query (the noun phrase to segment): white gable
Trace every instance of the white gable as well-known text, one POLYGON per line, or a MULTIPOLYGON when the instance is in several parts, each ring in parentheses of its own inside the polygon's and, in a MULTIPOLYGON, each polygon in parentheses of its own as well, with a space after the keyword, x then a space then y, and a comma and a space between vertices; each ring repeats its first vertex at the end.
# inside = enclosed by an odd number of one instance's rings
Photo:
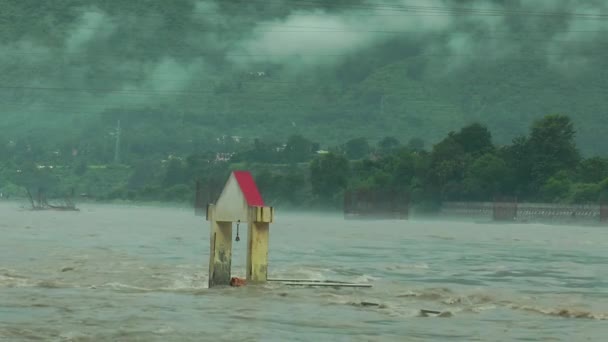
POLYGON ((248 216, 248 206, 244 194, 243 194, 234 174, 232 172, 216 204, 215 211, 215 221, 237 222, 239 220, 242 222, 247 222, 248 216))

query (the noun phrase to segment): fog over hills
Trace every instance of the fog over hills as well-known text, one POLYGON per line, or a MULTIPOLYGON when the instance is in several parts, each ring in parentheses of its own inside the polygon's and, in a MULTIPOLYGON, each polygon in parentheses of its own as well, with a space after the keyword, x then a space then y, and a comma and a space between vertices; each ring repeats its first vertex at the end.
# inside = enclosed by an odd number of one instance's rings
POLYGON ((293 134, 301 134, 327 147, 359 136, 378 141, 385 136, 395 136, 403 141, 422 137, 430 146, 451 131, 476 121, 487 125, 499 145, 527 132, 532 121, 548 114, 569 115, 575 124, 579 146, 585 155, 608 154, 600 142, 608 128, 608 57, 608 2, 599 1, 550 0, 520 1, 430 1, 426 0, 364 1, 274 0, 232 1, 119 1, 67 0, 61 1, 3 0, 0 13, 0 127, 2 143, 23 143, 45 151, 78 149, 103 163, 113 157, 111 133, 120 119, 125 155, 188 153, 214 148, 218 137, 226 134, 250 139, 283 140, 293 134))

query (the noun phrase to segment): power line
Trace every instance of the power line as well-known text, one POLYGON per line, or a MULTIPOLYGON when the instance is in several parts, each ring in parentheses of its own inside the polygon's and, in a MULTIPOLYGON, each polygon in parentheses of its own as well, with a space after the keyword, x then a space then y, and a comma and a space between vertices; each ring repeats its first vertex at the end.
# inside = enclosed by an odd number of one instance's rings
MULTIPOLYGON (((309 97, 294 101, 292 97, 286 97, 282 93, 272 92, 264 94, 244 94, 218 100, 201 99, 201 101, 181 103, 181 110, 191 113, 195 109, 200 112, 209 113, 216 115, 231 115, 237 113, 265 113, 265 111, 278 105, 284 108, 288 105, 289 110, 312 111, 321 106, 327 108, 327 104, 320 104, 312 101, 310 105, 305 105, 306 101, 310 101, 318 97, 318 94, 311 93, 309 97), (259 97, 266 94, 271 97, 259 97), (241 107, 246 104, 251 107, 241 107), (231 110, 230 106, 237 106, 231 110)), ((91 101, 76 102, 72 100, 60 102, 50 102, 39 99, 35 102, 13 101, 3 101, 0 112, 37 113, 55 113, 59 112, 74 113, 127 112, 135 113, 142 110, 151 110, 155 112, 175 111, 164 107, 169 104, 161 102, 150 105, 143 103, 130 103, 126 101, 135 95, 127 94, 124 102, 98 103, 91 101)), ((433 97, 429 94, 422 95, 423 99, 417 100, 411 99, 403 100, 413 94, 406 89, 402 89, 403 93, 389 92, 388 96, 404 96, 399 101, 399 105, 421 105, 415 110, 433 110, 458 108, 458 106, 448 102, 442 103, 426 98, 433 97)), ((509 86, 522 90, 536 91, 540 90, 544 93, 566 94, 570 95, 578 90, 572 87, 559 89, 517 85, 509 86)), ((589 94, 596 94, 602 96, 608 93, 608 89, 597 88, 592 90, 586 88, 583 92, 589 94)), ((339 103, 335 108, 348 108, 359 105, 354 103, 339 103)), ((401 90, 398 88, 390 88, 387 90, 401 90)), ((337 99, 343 99, 340 95, 337 99)), ((98 101, 104 101, 101 97, 98 101)), ((370 105, 376 103, 372 101, 370 105)))
MULTIPOLYGON (((157 81, 183 83, 185 80, 191 83, 200 82, 209 82, 213 80, 207 79, 175 79, 159 77, 149 77, 127 77, 113 78, 109 81, 134 82, 157 81)), ((224 81, 228 81, 233 83, 252 84, 258 85, 261 84, 276 84, 283 85, 302 84, 306 84, 313 85, 306 82, 313 82, 316 80, 308 80, 304 82, 294 81, 258 80, 229 79, 229 80, 224 79, 224 81)), ((70 83, 69 79, 62 78, 61 81, 63 82, 70 83)), ((214 90, 208 90, 214 92, 217 90, 213 89, 214 90)))
MULTIPOLYGON (((140 97, 136 95, 126 94, 126 97, 121 97, 124 102, 109 102, 102 98, 96 100, 82 101, 75 101, 71 98, 67 101, 58 101, 56 97, 50 100, 37 98, 33 100, 26 101, 14 99, 1 101, 3 104, 2 109, 11 106, 15 106, 19 107, 26 106, 38 106, 61 107, 67 105, 83 106, 85 107, 93 104, 95 108, 118 106, 130 107, 135 106, 146 106, 148 103, 129 103, 127 99, 141 99, 146 97, 140 97), (94 102, 101 101, 98 103, 94 102)), ((182 106, 191 105, 208 105, 217 104, 222 105, 230 99, 230 103, 240 103, 244 100, 254 104, 283 103, 294 103, 293 98, 286 92, 270 91, 272 92, 253 94, 226 93, 221 95, 231 95, 231 98, 206 98, 202 99, 198 98, 190 99, 199 101, 180 102, 182 106)), ((384 94, 388 97, 399 96, 412 96, 411 89, 401 88, 388 88, 394 92, 384 94), (394 90, 402 90, 402 93, 395 93, 394 90)), ((304 102, 308 100, 319 98, 319 93, 309 93, 302 96, 298 102, 304 102)), ((418 100, 409 98, 408 100, 400 99, 399 102, 412 103, 429 103, 430 100, 418 100)), ((540 89, 537 87, 530 87, 526 89, 540 89)), ((573 89, 562 90, 558 90, 571 92, 573 89)), ((161 93, 149 95, 164 95, 161 93)), ((430 103, 436 103, 432 100, 430 103)), ((590 93, 590 90, 585 91, 590 93)), ((524 89, 522 87, 517 88, 524 89)))
MULTIPOLYGON (((194 52, 190 53, 174 53, 163 55, 158 55, 153 57, 172 57, 197 58, 210 57, 251 58, 274 57, 288 57, 292 58, 315 57, 323 57, 328 58, 353 56, 353 53, 300 53, 296 52, 292 53, 232 53, 210 52, 194 52)), ((141 57, 141 54, 128 53, 116 54, 108 54, 106 49, 98 51, 74 52, 59 52, 55 51, 51 52, 12 52, 4 53, 5 56, 11 55, 22 56, 33 55, 48 56, 53 53, 59 54, 59 56, 52 56, 52 59, 59 59, 65 56, 81 56, 91 54, 98 56, 103 55, 110 57, 120 57, 124 58, 134 55, 141 57)), ((440 54, 436 53, 432 54, 426 53, 416 54, 404 55, 403 59, 413 58, 454 57, 480 57, 480 54, 458 54, 450 53, 440 54)), ((534 60, 546 56, 579 56, 582 54, 575 52, 553 53, 547 53, 541 52, 534 56, 522 58, 514 58, 514 60, 534 60)), ((585 51, 584 56, 607 56, 608 53, 586 53, 585 51)), ((485 59, 500 59, 504 56, 497 56, 493 58, 487 58, 490 56, 481 56, 485 59)), ((154 56, 146 52, 143 56, 154 56)), ((94 61, 99 64, 99 59, 94 61)), ((474 39, 478 39, 478 37, 470 37, 474 39)))
POLYGON ((101 88, 84 88, 62 87, 29 86, 20 86, 4 85, 0 85, 0 89, 25 90, 44 90, 53 91, 76 92, 101 92, 112 93, 135 94, 143 94, 154 95, 165 94, 169 95, 192 94, 190 95, 199 94, 211 94, 216 92, 210 90, 206 91, 201 90, 185 91, 157 91, 137 90, 123 89, 101 88))
MULTIPOLYGON (((164 90, 127 89, 105 88, 88 88, 66 87, 37 86, 19 85, 0 85, 0 89, 9 90, 47 91, 60 92, 74 92, 97 93, 107 93, 121 95, 134 98, 140 97, 144 98, 148 96, 167 96, 190 95, 200 95, 204 94, 221 95, 231 94, 232 95, 265 95, 272 96, 272 100, 276 99, 277 92, 276 88, 271 91, 258 91, 259 89, 252 93, 245 91, 227 91, 205 90, 200 89, 194 90, 164 90)), ((538 89, 547 90, 547 88, 519 85, 508 85, 521 89, 538 89)), ((378 87, 381 88, 373 90, 383 90, 387 91, 394 90, 409 90, 413 88, 378 87)), ((285 89, 284 93, 292 93, 298 91, 301 95, 301 90, 289 88, 285 89)), ((284 84, 303 84, 300 82, 292 82, 284 84)), ((241 98, 237 96, 231 99, 238 100, 241 98)), ((563 89, 571 92, 574 89, 563 89)), ((312 96, 318 93, 311 93, 312 96)), ((406 96, 408 93, 404 93, 406 96)))
MULTIPOLYGON (((401 34, 420 33, 422 30, 390 30, 382 28, 362 29, 345 29, 344 27, 318 26, 291 25, 264 23, 255 23, 254 27, 249 28, 249 31, 265 33, 350 33, 367 33, 390 34, 401 34), (271 28, 269 29, 260 29, 259 26, 271 28)), ((608 28, 604 30, 553 30, 549 29, 539 30, 533 30, 527 29, 519 31, 511 30, 487 30, 483 33, 502 33, 525 34, 535 33, 556 34, 579 33, 604 33, 608 32, 608 28)), ((229 33, 235 31, 232 29, 223 29, 219 28, 213 29, 203 29, 197 28, 195 32, 229 33)), ((101 27, 93 26, 77 26, 76 29, 81 30, 88 30, 99 31, 101 27)), ((460 30, 455 32, 461 33, 460 30)))
MULTIPOLYGON (((283 28, 294 29, 311 29, 316 30, 311 32, 343 32, 366 33, 389 33, 394 34, 415 33, 419 33, 421 30, 388 30, 380 28, 377 28, 365 30, 358 29, 354 30, 350 30, 338 27, 315 26, 293 25, 282 25, 258 23, 257 25, 274 27, 279 29, 283 28)), ((556 34, 573 33, 601 33, 608 32, 608 29, 604 30, 567 30, 563 31, 546 29, 544 30, 534 30, 526 29, 521 31, 507 30, 483 30, 487 33, 518 33, 522 34, 537 33, 552 33, 556 34)), ((281 31, 261 31, 264 32, 283 32, 281 31)), ((292 32, 308 32, 310 31, 289 31, 292 32)), ((255 32, 258 32, 257 28, 255 32)))
MULTIPOLYGON (((575 19, 597 19, 601 20, 608 19, 608 15, 592 13, 562 12, 549 12, 525 10, 486 8, 474 8, 442 6, 432 6, 398 5, 380 4, 360 4, 340 5, 339 8, 344 9, 367 11, 371 10, 398 13, 402 13, 397 15, 394 14, 390 15, 374 13, 366 13, 361 16, 508 16, 508 15, 549 17, 575 19)), ((291 4, 316 9, 327 5, 327 3, 318 1, 292 1, 291 4)), ((195 11, 190 11, 189 14, 197 14, 201 15, 226 17, 227 15, 215 12, 195 11)), ((156 16, 164 18, 175 18, 177 17, 158 14, 143 13, 146 16, 156 16)), ((233 2, 242 2, 251 3, 253 0, 244 1, 242 0, 230 0, 233 2)), ((257 9, 258 12, 268 12, 268 9, 257 9)), ((103 14, 109 14, 102 11, 87 11, 103 14)), ((264 3, 272 2, 272 0, 263 0, 264 3)), ((13 14, 4 17, 15 17, 13 14)), ((357 14, 349 13, 350 17, 357 14)))
MULTIPOLYGON (((136 97, 137 96, 146 96, 151 95, 155 96, 162 95, 172 96, 181 95, 193 95, 210 94, 214 95, 223 94, 238 94, 245 93, 242 91, 223 91, 202 89, 188 90, 156 90, 134 89, 99 88, 89 88, 40 86, 20 85, 0 85, 0 89, 9 90, 51 91, 68 92, 110 93, 114 93, 136 97)), ((283 84, 302 84, 297 82, 291 82, 289 83, 280 83, 283 84)), ((267 95, 272 95, 276 93, 276 89, 275 89, 267 95)), ((289 90, 296 91, 291 89, 286 89, 289 90)))
MULTIPOLYGON (((363 4, 341 5, 341 8, 361 9, 386 11, 405 12, 430 13, 458 14, 471 15, 488 15, 492 16, 499 15, 514 15, 543 16, 572 17, 581 18, 607 19, 608 15, 603 14, 589 13, 565 12, 549 12, 525 10, 502 9, 490 8, 475 8, 444 6, 431 6, 409 5, 398 5, 382 3, 376 3, 375 5, 371 4, 363 4)), ((292 1, 292 3, 308 6, 322 6, 327 4, 320 1, 307 0, 305 1, 292 1)), ((235 0, 239 2, 244 0, 235 0)), ((272 0, 264 0, 267 1, 274 1, 272 0)))
MULTIPOLYGON (((214 81, 214 78, 208 79, 187 78, 177 79, 158 77, 147 77, 143 76, 128 78, 129 77, 111 78, 104 81, 111 82, 120 82, 129 84, 120 88, 110 87, 82 87, 53 85, 13 84, 0 84, 0 90, 29 91, 46 91, 71 93, 75 92, 98 93, 106 93, 131 97, 164 96, 199 95, 207 94, 214 95, 230 94, 235 95, 249 94, 254 95, 276 95, 277 90, 287 93, 301 92, 302 88, 314 87, 317 91, 319 83, 323 80, 316 77, 308 78, 296 81, 265 79, 243 79, 248 74, 241 74, 239 79, 237 75, 227 79, 223 79, 221 83, 215 84, 213 88, 193 88, 196 84, 203 83, 208 84, 214 81), (127 82, 161 82, 166 86, 172 82, 187 84, 181 88, 189 87, 187 90, 169 90, 147 89, 141 87, 135 87, 127 82), (259 87, 261 85, 283 85, 288 86, 295 85, 299 88, 287 87, 274 87, 270 89, 259 87), (217 86, 225 86, 229 88, 217 88, 217 86)), ((412 88, 396 88, 392 86, 380 85, 373 89, 386 91, 395 90, 408 90, 412 88)), ((60 78, 55 82, 65 84, 76 83, 82 80, 71 81, 67 78, 60 78)), ((365 82, 352 83, 352 89, 355 90, 365 82)), ((520 88, 537 88, 519 84, 508 84, 520 88)), ((468 54, 446 55, 440 57, 467 56, 477 56, 468 54)), ((530 57, 523 60, 539 61, 538 56, 530 57)), ((343 83, 336 79, 336 83, 329 84, 330 88, 343 83)), ((503 64, 508 65, 511 60, 510 58, 505 60, 503 64)), ((52 81, 54 77, 48 77, 47 81, 52 81)), ((563 54, 552 54, 559 56, 563 54)), ((601 56, 608 56, 607 53, 601 56)))

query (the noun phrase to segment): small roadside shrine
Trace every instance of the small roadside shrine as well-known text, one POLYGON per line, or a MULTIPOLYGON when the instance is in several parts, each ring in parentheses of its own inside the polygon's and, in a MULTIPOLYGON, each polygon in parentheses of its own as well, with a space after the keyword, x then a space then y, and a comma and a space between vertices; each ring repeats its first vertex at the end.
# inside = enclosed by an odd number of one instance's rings
POLYGON ((227 181, 216 203, 207 205, 207 220, 211 223, 210 240, 209 287, 231 285, 232 231, 232 224, 248 223, 246 264, 246 278, 248 283, 265 283, 268 278, 268 261, 269 227, 273 221, 274 209, 265 205, 257 186, 250 172, 246 171, 233 171, 227 181))
POLYGON ((342 287, 372 287, 368 284, 357 284, 339 281, 300 279, 269 279, 268 274, 269 227, 274 219, 274 211, 273 207, 266 206, 251 173, 247 171, 233 171, 229 177, 216 203, 207 205, 206 216, 211 225, 210 236, 209 288, 220 286, 241 286, 246 284, 263 284, 267 282, 275 282, 291 286, 329 286, 337 288, 342 287), (232 231, 233 223, 237 223, 237 232, 236 241, 240 241, 238 224, 247 223, 248 228, 247 239, 246 268, 246 280, 231 277, 232 245, 232 231))

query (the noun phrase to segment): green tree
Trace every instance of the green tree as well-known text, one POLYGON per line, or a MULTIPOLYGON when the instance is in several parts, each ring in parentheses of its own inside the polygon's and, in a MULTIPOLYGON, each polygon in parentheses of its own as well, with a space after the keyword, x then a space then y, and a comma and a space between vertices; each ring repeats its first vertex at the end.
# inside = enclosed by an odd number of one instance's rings
POLYGON ((80 177, 84 176, 88 169, 88 166, 85 160, 83 158, 75 163, 74 172, 74 174, 80 177))
POLYGON ((559 171, 566 170, 574 170, 580 161, 580 155, 576 147, 575 140, 575 130, 572 122, 569 117, 560 115, 548 115, 542 119, 534 122, 528 141, 528 151, 533 162, 531 169, 531 177, 536 184, 542 184, 559 171))
POLYGON ((450 133, 447 137, 433 147, 430 158, 431 162, 429 175, 432 181, 436 182, 440 185, 452 180, 460 180, 464 177, 466 156, 463 148, 454 137, 454 133, 450 133))
POLYGON ((492 137, 491 132, 484 126, 478 123, 476 123, 463 127, 458 133, 454 134, 455 141, 461 145, 465 153, 477 156, 482 155, 493 150, 492 137))
POLYGON ((584 184, 578 183, 576 184, 572 184, 572 187, 570 189, 570 195, 569 202, 576 203, 589 203, 596 204, 600 198, 601 190, 601 184, 584 184))
POLYGON ((185 171, 182 161, 176 158, 175 158, 170 160, 169 161, 165 173, 162 183, 165 188, 176 186, 174 185, 182 184, 186 182, 185 175, 185 171))
POLYGON ((504 186, 510 183, 510 172, 509 168, 504 160, 493 154, 487 153, 475 160, 467 170, 467 175, 465 181, 465 196, 472 200, 491 200, 493 196, 511 191, 504 186))
POLYGON ((413 179, 416 174, 416 166, 414 157, 410 151, 406 149, 404 149, 399 152, 395 154, 395 158, 394 167, 391 171, 392 174, 391 187, 396 190, 409 190, 413 179))
POLYGON ((170 201, 185 202, 189 200, 192 192, 192 188, 184 184, 177 184, 165 189, 162 195, 164 199, 170 201))
POLYGON ((529 194, 536 193, 538 189, 532 189, 533 181, 531 172, 534 161, 529 147, 528 138, 523 136, 514 139, 511 145, 503 147, 499 151, 506 163, 512 170, 511 178, 512 182, 511 184, 513 193, 523 198, 527 197, 529 194))
POLYGON ((413 138, 408 141, 407 147, 413 151, 419 152, 423 150, 424 150, 425 144, 424 140, 423 140, 420 138, 413 138))
POLYGON ((303 162, 309 161, 312 155, 312 151, 313 143, 301 135, 293 135, 289 137, 285 147, 284 154, 287 161, 292 163, 303 162))
POLYGON ((312 191, 315 196, 325 202, 331 202, 337 194, 338 194, 347 187, 350 173, 350 168, 348 160, 342 156, 333 153, 329 153, 313 160, 310 166, 312 191))
POLYGON ((368 142, 366 138, 360 137, 362 138, 358 138, 352 139, 346 142, 344 149, 345 149, 346 157, 351 160, 356 159, 360 159, 366 157, 370 151, 370 147, 368 142))
POLYGON ((447 137, 433 147, 430 157, 430 163, 428 173, 426 176, 427 189, 433 189, 443 200, 453 200, 458 198, 462 192, 462 182, 465 175, 466 165, 469 159, 463 148, 455 138, 455 133, 451 132, 447 137))
POLYGON ((397 138, 390 136, 386 137, 384 137, 378 144, 378 148, 380 152, 385 153, 389 153, 394 151, 400 144, 399 140, 397 138))
POLYGON ((271 171, 271 168, 265 167, 256 174, 256 181, 263 195, 266 202, 271 203, 279 201, 283 204, 288 204, 296 206, 304 204, 308 183, 306 177, 305 171, 295 166, 279 171, 275 169, 271 171))
POLYGON ((305 190, 307 182, 305 175, 299 170, 295 168, 290 168, 282 177, 280 184, 279 194, 280 198, 285 200, 292 205, 298 205, 302 204, 305 190))
POLYGON ((129 178, 127 186, 130 190, 138 190, 150 185, 154 182, 155 178, 155 173, 158 168, 159 162, 157 166, 157 164, 150 160, 141 160, 134 164, 133 168, 133 172, 129 178))
POLYGON ((544 200, 552 202, 558 202, 562 201, 566 199, 570 193, 570 190, 572 186, 572 183, 568 176, 566 172, 562 171, 551 177, 545 182, 541 188, 541 193, 544 200))
POLYGON ((589 183, 598 183, 608 177, 608 159, 599 157, 593 157, 582 161, 578 169, 579 176, 582 182, 589 183))

